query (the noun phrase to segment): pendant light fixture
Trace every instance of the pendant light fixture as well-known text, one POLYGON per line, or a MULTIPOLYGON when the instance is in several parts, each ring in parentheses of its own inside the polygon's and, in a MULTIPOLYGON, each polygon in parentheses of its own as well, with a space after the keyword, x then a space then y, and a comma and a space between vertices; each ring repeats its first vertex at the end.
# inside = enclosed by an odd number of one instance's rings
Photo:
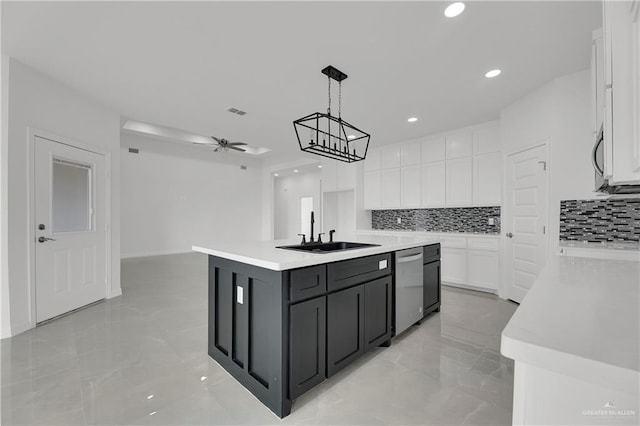
POLYGON ((317 112, 303 117, 293 122, 294 127, 299 144, 302 151, 350 163, 365 160, 371 135, 344 121, 341 116, 341 83, 349 76, 332 66, 328 66, 321 71, 328 77, 328 104, 327 113, 321 113, 317 112), (331 114, 331 80, 338 81, 339 93, 338 113, 337 117, 331 114))

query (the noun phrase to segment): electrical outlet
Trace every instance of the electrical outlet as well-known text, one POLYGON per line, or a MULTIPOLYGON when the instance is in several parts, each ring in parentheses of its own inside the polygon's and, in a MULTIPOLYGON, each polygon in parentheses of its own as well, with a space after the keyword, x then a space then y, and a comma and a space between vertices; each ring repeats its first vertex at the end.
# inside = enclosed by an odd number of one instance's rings
POLYGON ((495 219, 493 218, 489 218, 488 220, 488 224, 492 226, 496 225, 495 224, 495 219))
POLYGON ((401 224, 401 217, 398 217, 397 220, 397 224, 401 224))

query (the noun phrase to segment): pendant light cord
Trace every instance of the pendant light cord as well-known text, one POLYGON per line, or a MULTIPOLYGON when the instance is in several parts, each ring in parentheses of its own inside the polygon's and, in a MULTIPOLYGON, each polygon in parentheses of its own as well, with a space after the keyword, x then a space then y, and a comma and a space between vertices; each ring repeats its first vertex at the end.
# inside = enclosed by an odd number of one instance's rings
POLYGON ((331 114, 331 79, 332 78, 328 77, 328 107, 327 112, 330 116, 331 114))

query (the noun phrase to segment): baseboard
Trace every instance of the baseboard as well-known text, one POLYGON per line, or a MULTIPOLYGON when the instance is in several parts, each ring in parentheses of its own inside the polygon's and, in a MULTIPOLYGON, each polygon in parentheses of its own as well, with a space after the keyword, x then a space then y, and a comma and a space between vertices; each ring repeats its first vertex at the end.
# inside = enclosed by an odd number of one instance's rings
POLYGON ((34 328, 32 324, 30 322, 26 322, 26 323, 19 324, 11 327, 10 330, 5 330, 4 329, 2 338, 12 337, 34 328), (4 335, 4 334, 4 333, 8 331, 9 335, 4 335))
POLYGON ((449 282, 444 282, 443 280, 442 285, 445 286, 454 287, 459 288, 476 291, 493 294, 497 295, 498 291, 494 289, 473 286, 464 284, 449 282))
POLYGON ((108 296, 107 299, 114 298, 122 295, 122 290, 123 289, 119 288, 113 291, 112 291, 111 295, 108 296))
POLYGON ((188 249, 179 249, 159 251, 149 252, 135 253, 121 254, 121 259, 127 259, 147 257, 158 256, 162 255, 183 254, 193 252, 190 248, 188 249))

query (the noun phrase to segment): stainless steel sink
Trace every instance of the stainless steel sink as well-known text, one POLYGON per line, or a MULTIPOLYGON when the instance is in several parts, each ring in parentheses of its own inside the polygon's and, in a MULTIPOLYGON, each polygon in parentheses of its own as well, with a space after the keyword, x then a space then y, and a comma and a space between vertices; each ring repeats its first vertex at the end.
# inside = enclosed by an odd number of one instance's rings
POLYGON ((316 253, 326 253, 370 247, 379 246, 379 244, 374 244, 351 242, 328 242, 326 243, 308 243, 303 245, 299 244, 300 245, 277 246, 276 248, 316 253))

